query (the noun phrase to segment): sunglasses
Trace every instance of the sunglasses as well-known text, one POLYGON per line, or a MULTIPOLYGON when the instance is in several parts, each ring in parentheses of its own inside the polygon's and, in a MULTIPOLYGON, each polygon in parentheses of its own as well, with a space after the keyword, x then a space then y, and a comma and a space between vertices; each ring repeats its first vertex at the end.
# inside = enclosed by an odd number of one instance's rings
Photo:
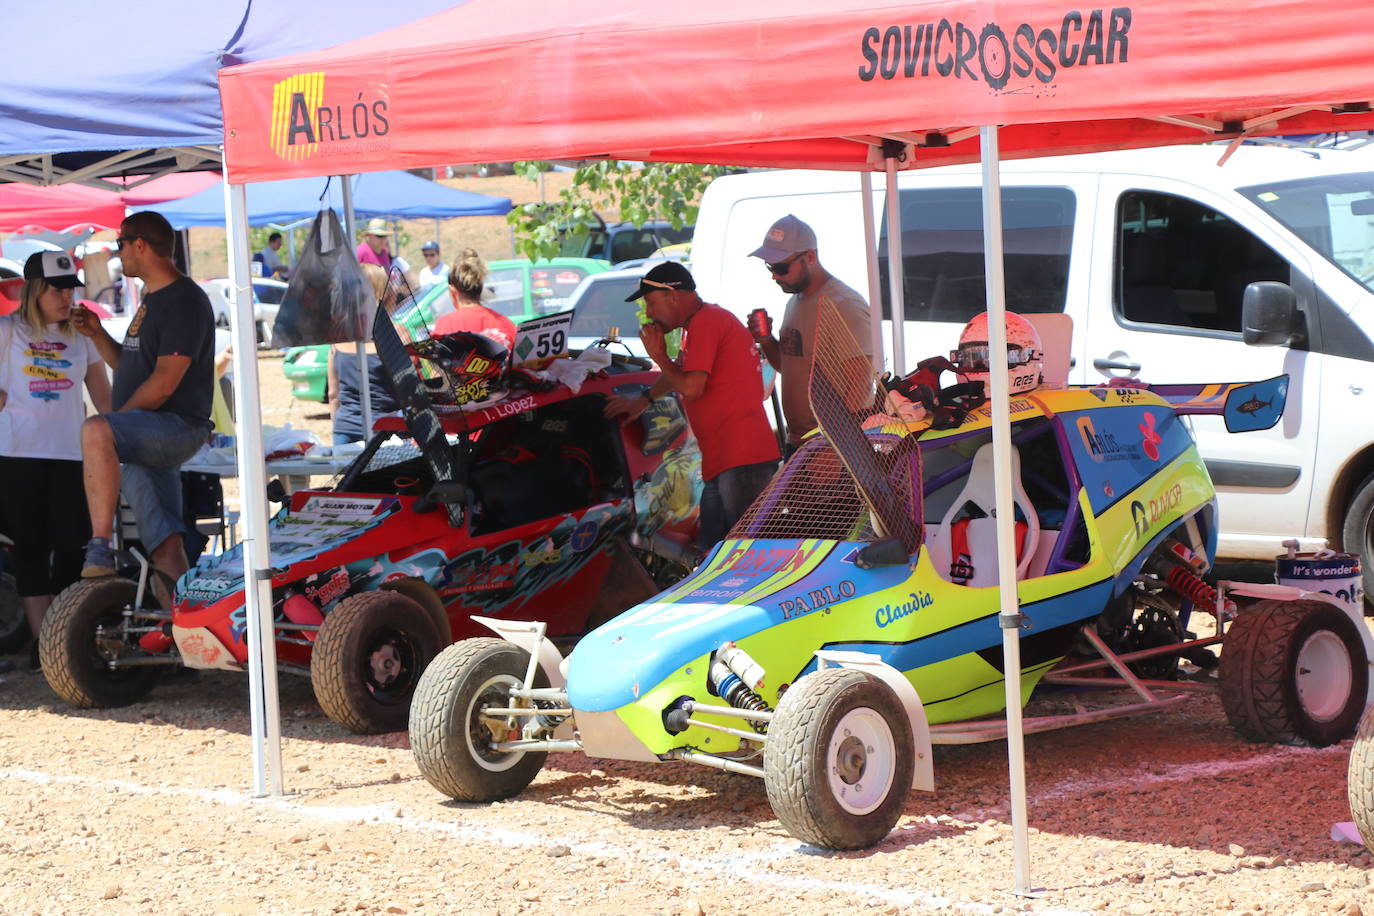
POLYGON ((770 272, 776 275, 781 275, 787 273, 793 264, 805 254, 805 252, 799 252, 791 257, 779 262, 765 263, 770 272))
POLYGON ((128 243, 143 237, 138 235, 124 237, 122 236, 115 238, 115 250, 120 252, 127 242, 128 243))

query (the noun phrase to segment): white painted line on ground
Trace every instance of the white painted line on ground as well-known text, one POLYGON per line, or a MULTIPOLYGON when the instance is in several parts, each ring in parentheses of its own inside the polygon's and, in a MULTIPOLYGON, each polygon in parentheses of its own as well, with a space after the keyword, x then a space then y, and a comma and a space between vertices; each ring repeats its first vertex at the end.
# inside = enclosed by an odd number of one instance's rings
MULTIPOLYGON (((561 842, 578 853, 613 857, 627 862, 644 860, 645 850, 640 846, 626 847, 600 842, 585 842, 527 832, 479 827, 446 821, 397 816, 395 803, 357 806, 304 805, 289 798, 258 798, 228 789, 204 789, 144 785, 123 780, 102 780, 25 770, 0 770, 0 779, 40 785, 76 785, 116 792, 181 797, 234 808, 266 807, 297 819, 331 823, 366 822, 408 830, 433 832, 457 839, 517 848, 550 846, 561 842)), ((782 874, 770 869, 757 867, 757 863, 804 854, 796 844, 780 843, 774 849, 761 853, 713 858, 659 855, 659 860, 675 859, 681 868, 711 876, 733 875, 745 881, 780 889, 865 895, 900 905, 976 913, 993 913, 993 906, 892 886, 818 879, 782 874)), ((1091 912, 1046 906, 1034 901, 1025 901, 1028 911, 1047 916, 1091 916, 1091 912)), ((908 872, 894 868, 894 878, 912 878, 908 872)), ((834 867, 841 868, 844 860, 835 860, 834 867)))
POLYGON ((1339 743, 1323 748, 1297 747, 1273 747, 1245 758, 1200 762, 1170 766, 1161 774, 1142 767, 1131 773, 1116 772, 1109 779, 1075 778, 1063 780, 1036 792, 1027 799, 1029 803, 1049 803, 1067 797, 1099 791, 1129 791, 1212 778, 1284 761, 1290 758, 1344 756, 1349 754, 1349 748, 1339 743))

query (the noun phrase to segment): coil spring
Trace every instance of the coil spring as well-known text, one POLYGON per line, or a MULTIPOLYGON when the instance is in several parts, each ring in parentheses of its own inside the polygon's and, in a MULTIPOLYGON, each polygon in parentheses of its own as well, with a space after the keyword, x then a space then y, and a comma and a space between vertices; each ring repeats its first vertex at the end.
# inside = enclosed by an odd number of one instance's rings
POLYGON ((1177 566, 1170 569, 1166 577, 1167 584, 1184 597, 1192 601, 1198 606, 1209 609, 1215 608, 1218 597, 1217 591, 1195 574, 1183 567, 1177 566))
MULTIPOLYGON (((746 686, 739 678, 732 675, 721 687, 719 691, 722 697, 731 706, 742 709, 760 712, 772 712, 771 707, 760 697, 746 686)), ((752 721, 748 723, 752 729, 761 734, 766 731, 766 723, 752 721)))

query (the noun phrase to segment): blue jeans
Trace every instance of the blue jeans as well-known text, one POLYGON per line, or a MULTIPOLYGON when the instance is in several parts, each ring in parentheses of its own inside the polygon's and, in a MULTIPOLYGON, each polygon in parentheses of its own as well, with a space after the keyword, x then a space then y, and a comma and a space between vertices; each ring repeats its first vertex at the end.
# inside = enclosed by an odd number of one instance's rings
POLYGON ((144 547, 151 552, 173 534, 184 534, 180 466, 195 455, 208 438, 211 428, 209 420, 198 423, 175 413, 140 409, 127 412, 102 415, 113 433, 116 451, 123 467, 121 492, 133 511, 144 547))
POLYGON ((708 551, 726 535, 771 480, 777 468, 777 460, 729 468, 704 483, 699 511, 700 522, 698 545, 703 551, 708 551))

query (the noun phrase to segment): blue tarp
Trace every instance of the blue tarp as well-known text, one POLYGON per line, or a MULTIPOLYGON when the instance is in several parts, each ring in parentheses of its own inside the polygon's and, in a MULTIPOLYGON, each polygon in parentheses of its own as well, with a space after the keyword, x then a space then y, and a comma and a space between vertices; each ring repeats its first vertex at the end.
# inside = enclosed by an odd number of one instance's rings
MULTIPOLYGON (((510 199, 457 190, 400 170, 352 176, 354 213, 360 218, 443 218, 485 215, 503 215, 513 207, 510 199)), ((247 185, 248 223, 252 225, 289 222, 312 217, 327 205, 342 215, 342 188, 340 179, 304 178, 247 185)), ((154 206, 176 227, 225 225, 223 182, 193 195, 154 206)))
POLYGON ((403 0, 383 6, 369 0, 222 0, 213 4, 180 0, 144 0, 122 5, 102 0, 68 0, 58 6, 39 3, 7 4, 4 16, 7 37, 0 82, 0 156, 62 154, 52 164, 69 169, 113 151, 203 145, 217 147, 224 141, 216 71, 224 66, 326 48, 461 5, 464 0, 403 0), (94 36, 99 29, 102 37, 83 48, 77 38, 94 36))

